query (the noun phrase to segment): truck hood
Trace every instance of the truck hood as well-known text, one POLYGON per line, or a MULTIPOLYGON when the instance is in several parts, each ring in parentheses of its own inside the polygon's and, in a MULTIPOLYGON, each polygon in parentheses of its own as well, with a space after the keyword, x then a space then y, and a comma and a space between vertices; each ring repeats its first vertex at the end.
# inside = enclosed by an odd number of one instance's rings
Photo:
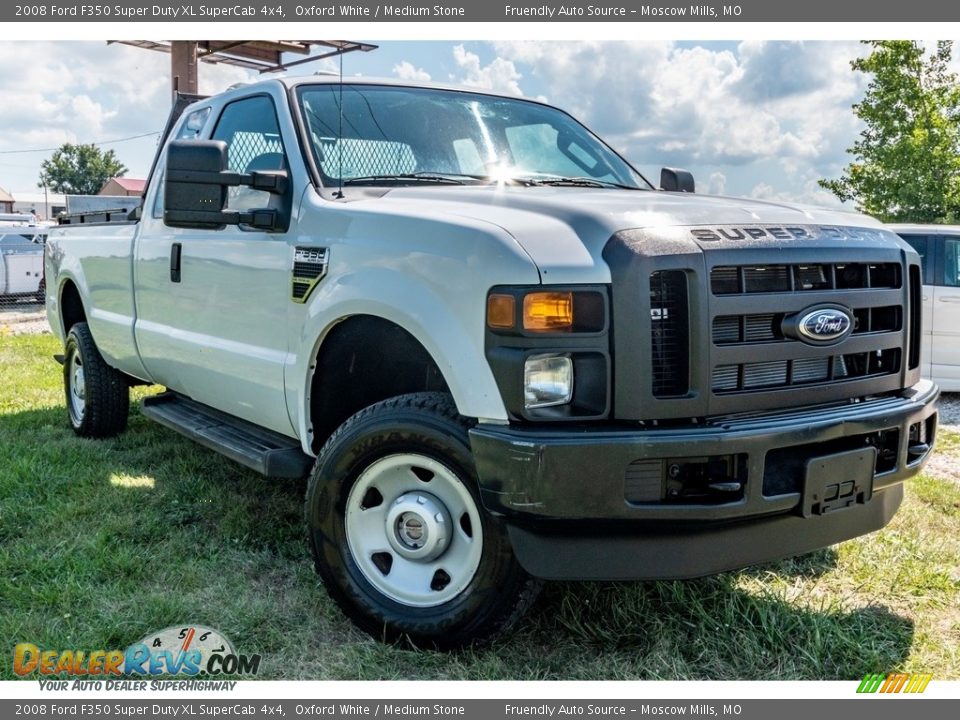
POLYGON ((544 283, 609 282, 609 271, 600 253, 614 232, 630 229, 702 225, 773 226, 817 225, 880 228, 881 224, 870 218, 850 212, 792 204, 739 198, 668 192, 559 187, 475 186, 400 188, 388 192, 380 201, 401 203, 408 213, 414 203, 429 207, 430 214, 467 217, 497 225, 513 237, 537 265, 544 283))

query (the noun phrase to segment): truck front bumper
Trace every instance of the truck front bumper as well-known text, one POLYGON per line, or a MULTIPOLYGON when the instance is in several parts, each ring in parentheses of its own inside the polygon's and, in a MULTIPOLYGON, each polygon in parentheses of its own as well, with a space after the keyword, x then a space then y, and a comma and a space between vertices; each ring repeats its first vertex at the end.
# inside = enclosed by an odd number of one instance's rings
POLYGON ((469 432, 486 510, 505 519, 518 561, 533 575, 548 579, 659 579, 696 577, 808 552, 879 529, 891 519, 903 498, 902 481, 918 473, 929 455, 936 434, 938 388, 926 380, 896 395, 812 410, 732 416, 680 427, 551 429, 480 425, 469 432), (721 465, 736 476, 717 478, 724 492, 699 496, 671 490, 683 485, 670 477, 676 470, 699 473, 699 479, 721 465))

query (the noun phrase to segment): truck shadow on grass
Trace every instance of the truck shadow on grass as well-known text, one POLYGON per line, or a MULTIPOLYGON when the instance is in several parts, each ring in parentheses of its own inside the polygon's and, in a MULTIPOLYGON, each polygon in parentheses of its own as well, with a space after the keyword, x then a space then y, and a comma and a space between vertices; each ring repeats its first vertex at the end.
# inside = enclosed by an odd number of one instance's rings
POLYGON ((0 634, 60 648, 69 636, 72 647, 121 648, 149 632, 183 622, 197 622, 225 630, 240 648, 264 655, 262 676, 273 678, 348 679, 852 679, 903 664, 915 635, 912 622, 883 607, 883 598, 846 605, 833 573, 838 555, 831 549, 761 568, 694 581, 631 583, 548 583, 540 600, 509 634, 488 648, 447 654, 383 646, 355 630, 330 601, 313 572, 303 529, 304 482, 264 479, 149 422, 133 410, 128 433, 106 441, 78 440, 67 427, 63 407, 0 415, 0 594, 14 599, 0 615, 0 634))

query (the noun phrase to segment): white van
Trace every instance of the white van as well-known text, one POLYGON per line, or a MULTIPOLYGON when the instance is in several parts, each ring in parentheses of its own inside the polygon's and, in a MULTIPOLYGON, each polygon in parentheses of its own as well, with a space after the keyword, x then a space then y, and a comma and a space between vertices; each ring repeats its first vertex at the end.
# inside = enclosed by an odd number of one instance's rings
POLYGON ((920 254, 923 270, 923 301, 921 366, 923 375, 936 381, 944 391, 960 392, 960 225, 891 224, 887 226, 898 234, 920 254))

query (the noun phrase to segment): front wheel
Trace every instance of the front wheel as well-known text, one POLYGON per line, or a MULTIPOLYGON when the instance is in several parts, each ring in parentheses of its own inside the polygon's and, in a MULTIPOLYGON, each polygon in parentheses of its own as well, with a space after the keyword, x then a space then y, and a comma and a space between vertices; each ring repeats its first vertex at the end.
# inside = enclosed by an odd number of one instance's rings
POLYGON ((306 517, 314 559, 330 595, 359 627, 378 638, 390 641, 405 639, 416 645, 450 649, 483 642, 507 630, 535 598, 541 584, 526 574, 515 560, 503 523, 481 510, 465 421, 458 415, 450 397, 439 393, 415 393, 378 403, 351 417, 328 441, 319 455, 307 490, 306 517))
POLYGON ((129 385, 125 376, 105 362, 98 349, 87 324, 82 322, 73 325, 68 334, 65 346, 64 367, 64 384, 69 420, 76 434, 84 437, 103 438, 118 434, 125 429, 129 411, 129 385))

